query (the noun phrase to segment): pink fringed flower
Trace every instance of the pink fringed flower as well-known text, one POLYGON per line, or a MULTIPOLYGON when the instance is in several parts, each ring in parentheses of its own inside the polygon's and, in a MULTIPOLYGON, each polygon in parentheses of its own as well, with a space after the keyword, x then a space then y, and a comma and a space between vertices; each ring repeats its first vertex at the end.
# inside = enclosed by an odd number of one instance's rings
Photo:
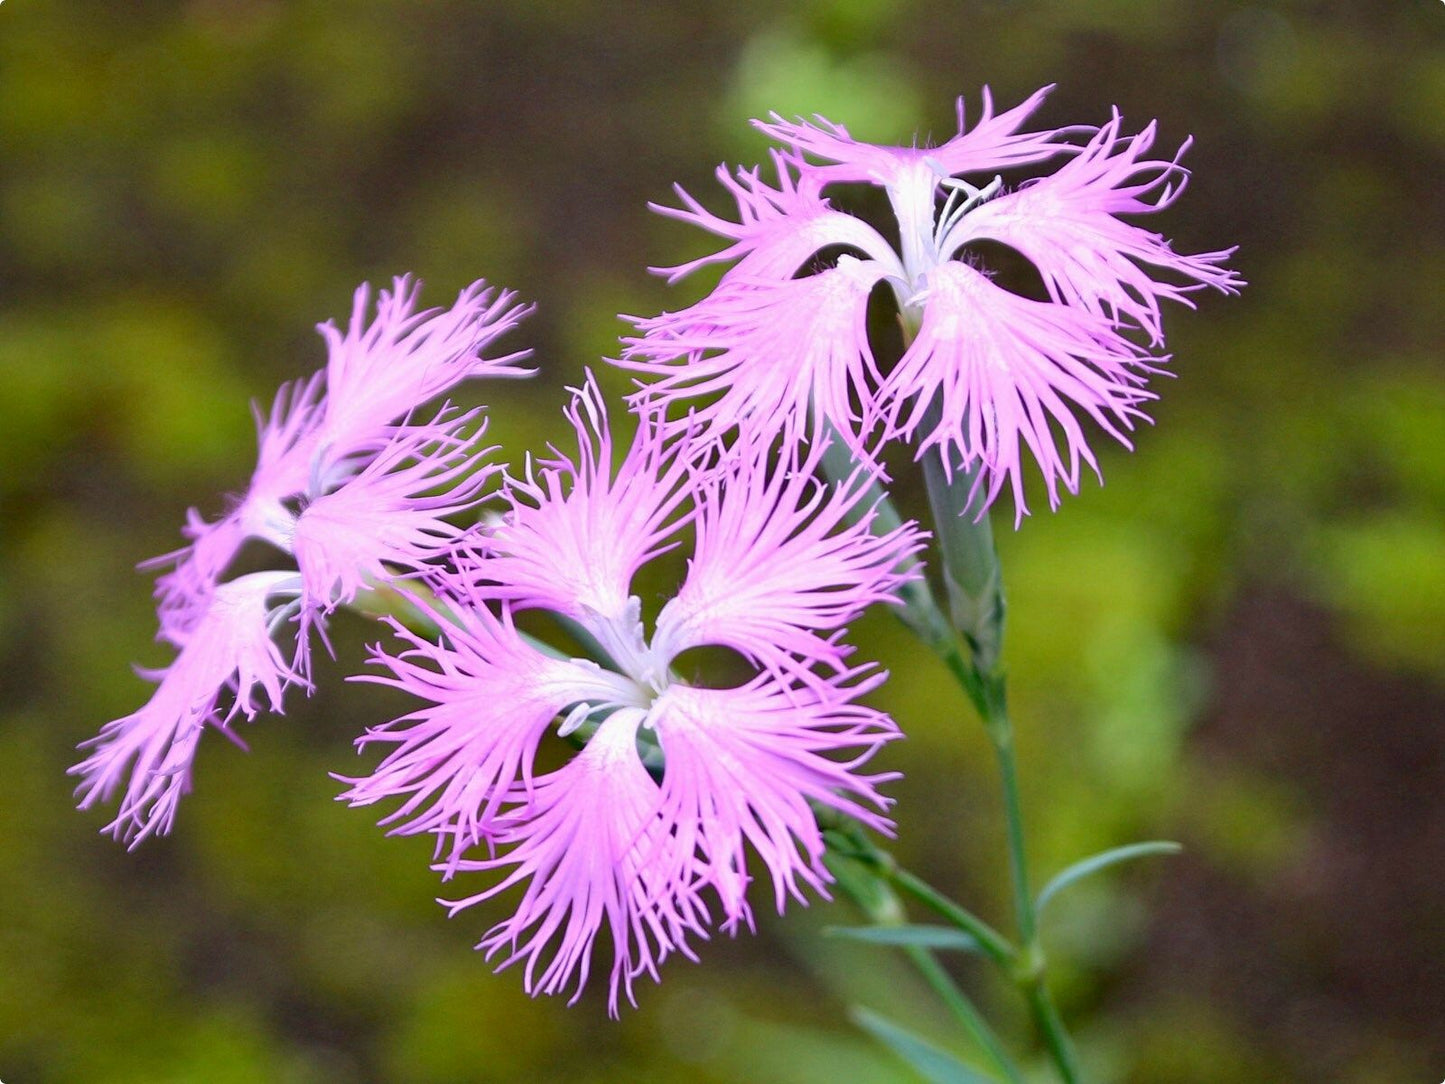
POLYGON ((822 445, 803 456, 790 441, 780 463, 770 463, 761 447, 742 447, 720 462, 685 462, 648 417, 620 466, 611 466, 609 425, 594 384, 588 383, 569 410, 581 450, 510 482, 510 506, 462 574, 436 578, 440 645, 405 633, 406 653, 376 656, 392 673, 382 680, 414 693, 430 705, 364 737, 393 746, 379 767, 343 796, 360 805, 394 795, 404 802, 387 820, 395 831, 437 833, 444 872, 511 869, 499 885, 453 904, 457 910, 526 881, 518 912, 486 935, 480 947, 523 964, 527 989, 548 994, 585 979, 591 947, 605 924, 612 943, 611 1005, 674 950, 691 956, 686 941, 709 925, 702 892, 715 894, 725 929, 748 922, 746 848, 754 850, 772 878, 778 905, 828 883, 821 835, 807 803, 815 800, 886 831, 879 777, 859 769, 897 731, 887 717, 854 702, 882 677, 844 666, 843 626, 871 603, 888 599, 904 577, 898 566, 923 540, 912 524, 875 537, 856 484, 830 488, 810 478, 822 445), (678 541, 683 524, 695 526, 697 539, 683 584, 649 636, 633 581, 638 569, 678 541), (552 610, 604 650, 609 667, 549 655, 522 639, 509 615, 522 607, 552 610), (739 688, 701 689, 681 679, 672 664, 683 651, 710 644, 731 645, 757 664, 758 673, 739 688), (586 746, 569 764, 535 776, 537 746, 552 719, 586 746), (462 853, 478 844, 484 858, 462 853))
POLYGON ((1122 442, 1152 395, 1143 387, 1148 374, 1166 359, 1135 343, 1129 333, 1139 330, 1154 349, 1162 346, 1159 304, 1207 286, 1230 293, 1242 283, 1221 265, 1234 250, 1179 256, 1162 237, 1119 218, 1163 209, 1179 197, 1186 174, 1178 159, 1147 160, 1156 127, 1126 137, 1117 113, 1100 129, 1021 130, 1049 87, 997 116, 986 90, 981 120, 968 130, 960 101, 958 134, 939 147, 891 147, 861 143, 832 122, 759 122, 758 127, 789 147, 773 154, 779 185, 769 186, 756 170, 720 175, 739 207, 736 223, 708 212, 684 192, 682 209, 660 209, 728 239, 725 249, 666 272, 674 279, 709 261, 736 261, 710 295, 687 309, 640 321, 620 363, 656 377, 639 399, 660 404, 704 398, 696 418, 715 434, 743 425, 770 432, 811 415, 811 432, 830 422, 862 459, 872 457, 869 434, 914 440, 920 452, 937 446, 948 470, 981 468, 988 500, 1008 485, 1023 515, 1022 446, 1041 464, 1051 504, 1079 485, 1080 463, 1096 466, 1074 413, 1081 409, 1122 442), (983 238, 1011 245, 1037 265, 1051 300, 1038 303, 1006 291, 959 256, 965 245, 983 238), (863 221, 834 209, 822 191, 835 182, 868 182, 884 188, 897 223, 897 247, 863 221), (889 285, 908 339, 901 359, 885 374, 875 357, 866 322, 870 299, 881 282, 889 285), (1007 193, 995 173, 1060 157, 1064 165, 1007 193), (820 268, 809 263, 839 247, 848 251, 820 268), (1053 426, 1065 433, 1067 450, 1060 453, 1053 426), (976 186, 958 174, 983 174, 976 186))
POLYGON ((400 278, 393 293, 381 292, 376 320, 364 326, 368 290, 362 288, 347 336, 323 326, 332 353, 325 371, 281 387, 267 416, 257 413, 258 459, 249 487, 223 518, 208 524, 192 509, 185 530, 191 544, 150 563, 172 565, 156 583, 161 637, 180 650, 147 705, 107 725, 92 743, 93 753, 77 767, 83 807, 109 796, 129 769, 130 782, 112 832, 136 840, 171 827, 178 799, 188 786, 190 760, 205 722, 223 728, 238 710, 254 717, 253 685, 264 688, 270 710, 280 713, 285 686, 309 681, 309 635, 337 605, 350 602, 363 587, 422 572, 460 537, 461 530, 446 518, 473 506, 496 468, 485 466, 477 411, 458 416, 444 408, 430 423, 410 424, 410 415, 429 399, 472 375, 519 375, 513 364, 522 354, 486 359, 480 351, 526 313, 509 292, 495 294, 478 283, 464 291, 451 311, 413 313, 417 290, 400 278), (222 581, 227 569, 247 539, 263 540, 293 559, 297 568, 222 581), (285 619, 299 615, 289 664, 272 638, 285 619))
POLYGON ((531 312, 531 306, 517 304, 513 291, 488 289, 481 280, 462 290, 451 309, 414 312, 420 284, 399 276, 392 291, 380 290, 374 320, 366 322, 371 289, 365 284, 357 290, 350 324, 344 336, 330 322, 317 327, 329 345, 326 369, 281 387, 267 417, 257 410, 258 460, 248 488, 224 518, 208 524, 192 509, 184 533, 192 540, 189 546, 146 562, 142 567, 175 566, 158 579, 156 594, 164 638, 180 645, 186 632, 173 618, 213 587, 247 539, 259 539, 289 553, 295 516, 286 503, 302 497, 313 500, 333 490, 366 465, 393 436, 392 424, 406 420, 413 411, 472 376, 526 376, 530 371, 517 367, 528 351, 487 358, 482 351, 531 312))

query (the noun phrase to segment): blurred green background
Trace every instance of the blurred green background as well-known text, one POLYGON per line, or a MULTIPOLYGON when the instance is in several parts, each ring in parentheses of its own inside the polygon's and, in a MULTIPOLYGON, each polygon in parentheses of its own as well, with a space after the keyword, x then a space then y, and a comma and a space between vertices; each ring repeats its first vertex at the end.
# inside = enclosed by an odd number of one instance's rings
MULTIPOLYGON (((704 946, 701 966, 675 960, 617 1024, 595 990, 576 1008, 525 998, 516 974, 495 975, 469 947, 498 912, 444 918, 424 841, 384 839, 370 813, 341 807, 328 772, 357 769, 349 739, 403 704, 341 681, 372 629, 345 619, 319 695, 246 730, 252 753, 208 741, 175 834, 128 854, 71 807, 73 746, 147 696, 129 664, 161 665, 141 559, 173 548, 187 504, 213 515, 248 476, 254 448, 247 403, 322 362, 315 321, 346 316, 355 283, 415 271, 435 304, 478 275, 518 289, 541 309, 512 343, 537 347, 539 379, 472 388, 512 460, 554 433, 565 386, 614 348, 618 312, 651 313, 695 298, 696 284, 670 291, 643 269, 700 252, 704 239, 645 210, 678 180, 709 200, 715 163, 758 160, 750 115, 820 111, 875 140, 951 134, 954 98, 990 83, 1003 106, 1057 80, 1044 123, 1100 122, 1117 102, 1134 129, 1157 115, 1170 148, 1192 132, 1194 183, 1182 202, 1153 223, 1189 252, 1238 245, 1245 295, 1169 314, 1175 373, 1134 455, 1104 448, 1106 481, 1002 538, 1012 615, 1008 648, 1035 872, 1042 876, 1089 851, 1142 838, 1179 838, 1188 851, 1079 886, 1047 924, 1060 999, 1096 1082, 1436 1082, 1445 1072, 1445 375, 1445 7, 1435 0, 1235 3, 1228 0, 824 0, 792 4, 194 0, 187 3, 12 0, 0 9, 0 1081, 46 1082, 908 1081, 910 1071, 850 1028, 843 1009, 861 1000, 950 1045, 950 1027, 896 958, 819 935, 849 909, 822 904, 704 946)), ((1000 923, 1008 914, 995 777, 981 732, 946 678, 884 614, 863 621, 857 639, 896 674, 878 698, 910 733, 889 752, 904 859, 1000 923)), ((1030 1040, 1010 993, 966 961, 958 970, 1017 1046, 1030 1040)))

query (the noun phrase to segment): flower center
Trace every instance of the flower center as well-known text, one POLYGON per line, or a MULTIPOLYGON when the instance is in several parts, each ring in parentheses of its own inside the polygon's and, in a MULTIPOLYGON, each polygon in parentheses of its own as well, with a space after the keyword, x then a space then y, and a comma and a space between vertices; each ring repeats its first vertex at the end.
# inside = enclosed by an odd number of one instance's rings
POLYGON ((905 282, 893 284, 905 320, 921 317, 930 272, 945 260, 949 236, 962 218, 975 207, 996 195, 1002 189, 1002 178, 998 176, 981 188, 948 174, 945 168, 935 158, 925 157, 900 171, 885 187, 898 224, 905 282), (940 185, 949 192, 940 207, 937 196, 940 185))
POLYGON ((670 658, 656 650, 648 641, 641 618, 641 605, 638 596, 630 596, 622 612, 611 616, 593 613, 589 626, 619 673, 630 679, 641 698, 641 706, 649 706, 671 683, 670 658))

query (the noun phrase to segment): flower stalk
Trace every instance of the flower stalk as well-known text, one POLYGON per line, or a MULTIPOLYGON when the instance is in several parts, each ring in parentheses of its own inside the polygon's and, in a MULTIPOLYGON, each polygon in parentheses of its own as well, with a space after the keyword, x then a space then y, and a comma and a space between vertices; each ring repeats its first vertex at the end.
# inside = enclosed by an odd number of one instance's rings
POLYGON ((1000 567, 986 508, 980 504, 977 470, 950 471, 937 446, 923 455, 924 473, 953 624, 969 648, 970 658, 964 659, 956 640, 944 650, 945 661, 978 711, 994 752, 1000 775, 1015 920, 1020 941, 1010 973, 1025 998, 1036 1027, 1063 1082, 1074 1084, 1081 1079, 1071 1042, 1046 986, 1046 957, 1038 937, 1036 908, 1030 884, 1012 720, 1008 712, 1006 682, 1000 664, 1004 628, 1005 606, 1000 567))
MULTIPOLYGON (((1017 946, 978 917, 897 864, 890 855, 868 844, 866 859, 890 885, 975 938, 982 953, 999 966, 1023 994, 1035 1026, 1061 1079, 1068 1084, 1081 1080, 1071 1041, 1046 986, 1046 958, 1038 937, 1036 907, 1030 882, 1012 721, 1008 711, 1006 681, 1000 666, 1006 611, 1001 570, 980 478, 982 464, 952 470, 944 460, 945 450, 935 445, 920 455, 948 609, 946 615, 923 576, 907 582, 900 594, 899 618, 942 659, 978 713, 993 748, 1000 775, 1015 924, 1020 938, 1017 946)), ((822 470, 836 484, 842 484, 858 468, 843 441, 834 439, 821 461, 822 470)), ((874 530, 883 530, 902 520, 880 483, 872 481, 868 497, 858 505, 874 509, 874 530)), ((938 405, 931 403, 925 427, 937 421, 938 405)), ((911 341, 914 328, 904 320, 905 342, 911 341)), ((908 560, 910 571, 917 558, 910 554, 908 560)))

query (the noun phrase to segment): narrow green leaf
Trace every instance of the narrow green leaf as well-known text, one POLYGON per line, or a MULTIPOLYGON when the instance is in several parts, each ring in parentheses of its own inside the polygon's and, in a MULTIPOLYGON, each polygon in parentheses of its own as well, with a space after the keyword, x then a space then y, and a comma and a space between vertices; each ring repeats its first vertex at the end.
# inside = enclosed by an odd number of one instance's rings
POLYGON ((896 1053, 933 1084, 998 1084, 997 1079, 967 1065, 954 1056, 870 1010, 855 1006, 850 1013, 856 1024, 896 1053))
POLYGON ((1036 913, 1042 912, 1049 901, 1063 889, 1084 878, 1111 866, 1137 858, 1155 855, 1176 854, 1182 851, 1182 846, 1176 842, 1164 841, 1151 841, 1118 847, 1091 856, 1073 864, 1054 877, 1039 893, 1035 907, 1036 913))
POLYGON ((982 951, 978 941, 966 932, 949 927, 932 925, 899 925, 895 926, 827 927, 824 931, 824 935, 867 943, 891 946, 913 946, 939 950, 947 950, 978 953, 982 951))

